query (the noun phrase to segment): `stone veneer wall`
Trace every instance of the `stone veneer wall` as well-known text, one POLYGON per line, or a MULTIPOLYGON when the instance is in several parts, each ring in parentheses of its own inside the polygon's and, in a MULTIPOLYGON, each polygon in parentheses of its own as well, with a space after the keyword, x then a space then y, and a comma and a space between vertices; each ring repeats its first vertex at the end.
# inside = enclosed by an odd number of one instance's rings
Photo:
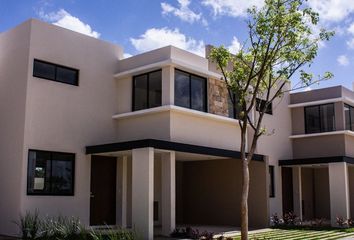
POLYGON ((228 92, 226 86, 226 85, 223 81, 216 79, 210 78, 208 79, 209 83, 208 88, 209 88, 208 95, 209 113, 215 114, 228 117, 228 92))

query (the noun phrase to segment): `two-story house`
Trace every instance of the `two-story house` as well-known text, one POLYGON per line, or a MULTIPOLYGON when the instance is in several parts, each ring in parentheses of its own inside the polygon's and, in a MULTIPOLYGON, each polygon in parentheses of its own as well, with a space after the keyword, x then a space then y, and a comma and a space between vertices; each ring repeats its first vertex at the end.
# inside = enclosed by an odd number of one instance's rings
MULTIPOLYGON (((38 210, 42 216, 51 215, 77 216, 85 226, 116 225, 135 228, 145 239, 153 239, 154 227, 160 227, 166 236, 178 225, 219 225, 240 226, 241 167, 239 147, 240 141, 237 113, 229 104, 227 91, 218 71, 208 59, 171 46, 165 47, 123 59, 123 49, 119 46, 36 20, 30 20, 0 35, 0 155, 0 234, 14 235, 18 232, 12 221, 17 219, 20 213, 38 210)), ((255 228, 268 227, 271 214, 294 211, 304 219, 322 217, 333 220, 337 216, 350 217, 350 182, 354 182, 350 175, 351 103, 354 99, 354 93, 341 87, 287 95, 274 102, 263 122, 271 134, 261 138, 251 165, 251 181, 249 201, 250 226, 255 228)))

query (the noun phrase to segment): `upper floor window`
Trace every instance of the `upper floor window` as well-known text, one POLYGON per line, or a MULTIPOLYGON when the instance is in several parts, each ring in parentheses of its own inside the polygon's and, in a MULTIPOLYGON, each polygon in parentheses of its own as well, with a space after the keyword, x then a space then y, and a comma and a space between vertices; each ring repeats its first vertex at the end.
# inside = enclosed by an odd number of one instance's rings
MULTIPOLYGON (((259 112, 262 108, 263 110, 266 104, 266 101, 258 98, 256 98, 256 111, 258 111, 259 112)), ((265 110, 265 113, 268 114, 272 115, 272 103, 270 102, 267 106, 265 110)))
POLYGON ((335 129, 335 123, 334 104, 324 104, 326 105, 321 105, 305 107, 304 109, 305 113, 305 132, 308 133, 314 133, 325 132, 334 131, 335 129))
POLYGON ((73 85, 78 86, 79 70, 47 62, 35 59, 34 58, 33 72, 33 76, 36 77, 45 79, 59 82, 73 85))
POLYGON ((232 97, 235 102, 235 106, 234 104, 230 97, 229 93, 227 93, 228 95, 228 114, 230 118, 238 119, 240 111, 241 111, 240 107, 238 103, 238 99, 236 95, 234 93, 232 97))
POLYGON ((175 105, 201 111, 207 112, 207 82, 206 78, 198 76, 176 69, 175 72, 175 105))
POLYGON ((75 154, 69 153, 64 153, 44 151, 34 150, 29 150, 28 159, 27 193, 27 194, 32 195, 74 195, 74 168, 75 154))
POLYGON ((157 70, 159 71, 155 71, 135 76, 133 78, 133 111, 161 106, 162 90, 162 70, 157 70))
POLYGON ((354 107, 350 106, 351 105, 344 104, 345 121, 345 129, 348 130, 354 131, 354 107))

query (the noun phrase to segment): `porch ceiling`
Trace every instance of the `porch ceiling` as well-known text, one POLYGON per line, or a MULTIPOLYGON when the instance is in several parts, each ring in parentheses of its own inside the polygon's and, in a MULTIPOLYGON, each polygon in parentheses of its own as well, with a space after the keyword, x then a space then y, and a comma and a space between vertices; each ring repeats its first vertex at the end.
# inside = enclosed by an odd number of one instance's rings
MULTIPOLYGON (((184 153, 188 153, 206 155, 217 157, 234 158, 239 159, 241 155, 239 151, 234 151, 225 149, 202 146, 182 143, 167 141, 163 140, 149 139, 145 139, 141 140, 137 140, 133 141, 121 142, 106 144, 90 146, 86 146, 86 154, 100 154, 104 153, 113 152, 125 151, 134 149, 139 148, 152 147, 157 149, 174 151, 184 153)), ((264 161, 264 156, 256 153, 253 157, 253 160, 260 161, 264 161)))

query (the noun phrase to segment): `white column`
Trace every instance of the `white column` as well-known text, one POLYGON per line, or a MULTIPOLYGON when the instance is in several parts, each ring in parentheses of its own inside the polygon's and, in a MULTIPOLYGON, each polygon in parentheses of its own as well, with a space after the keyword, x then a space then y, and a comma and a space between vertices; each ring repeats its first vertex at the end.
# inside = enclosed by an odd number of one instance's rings
POLYGON ((153 217, 154 177, 154 148, 141 148, 139 149, 133 149, 132 152, 132 223, 133 227, 137 232, 141 238, 146 239, 153 239, 153 217))
POLYGON ((167 66, 162 69, 162 105, 174 105, 174 68, 171 66, 167 66))
POLYGON ((117 224, 124 228, 128 227, 127 226, 127 184, 128 186, 127 179, 127 156, 122 156, 124 157, 119 158, 117 162, 118 162, 117 167, 117 215, 116 220, 117 224))
POLYGON ((336 221, 336 217, 343 217, 345 220, 350 218, 349 192, 349 185, 348 170, 347 163, 343 162, 337 163, 329 163, 329 182, 330 198, 331 220, 331 226, 337 226, 336 221))
POLYGON ((303 206, 302 205, 302 184, 301 171, 301 167, 294 167, 292 168, 293 178, 293 196, 294 212, 298 217, 299 215, 300 220, 303 220, 302 211, 303 206))
POLYGON ((176 186, 175 179, 175 171, 176 173, 175 164, 175 152, 169 152, 167 153, 163 153, 161 161, 162 169, 161 167, 162 175, 162 235, 168 236, 175 228, 175 190, 176 186))

